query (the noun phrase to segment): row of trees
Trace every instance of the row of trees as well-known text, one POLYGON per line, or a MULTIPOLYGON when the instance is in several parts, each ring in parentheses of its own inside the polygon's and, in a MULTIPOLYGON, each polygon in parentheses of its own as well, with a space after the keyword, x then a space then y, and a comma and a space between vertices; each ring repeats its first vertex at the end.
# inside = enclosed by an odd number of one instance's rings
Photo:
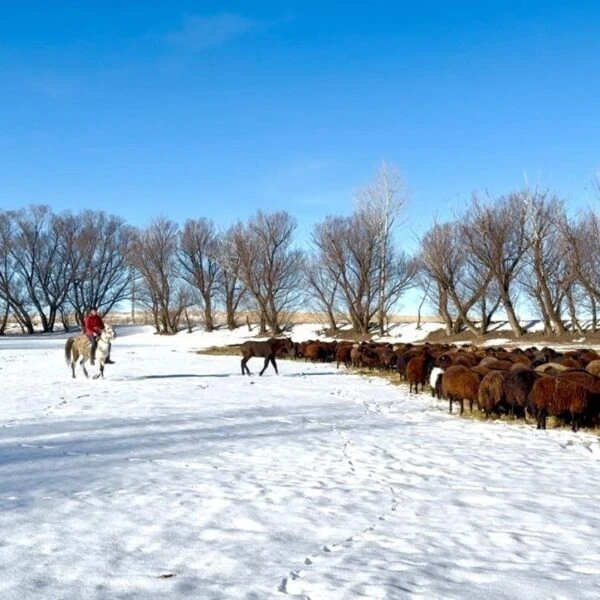
POLYGON ((188 219, 182 226, 167 218, 157 218, 142 230, 129 226, 123 219, 96 211, 56 215, 47 205, 0 213, 0 334, 12 317, 30 334, 38 322, 43 331, 53 331, 58 321, 66 329, 80 322, 87 307, 94 304, 104 313, 126 302, 150 315, 158 333, 174 333, 200 309, 206 330, 215 328, 215 311, 223 311, 228 328, 237 326, 242 310, 260 325, 261 332, 281 332, 299 307, 324 314, 328 327, 335 332, 341 321, 350 322, 356 332, 366 333, 375 328, 383 335, 391 315, 408 288, 417 288, 445 322, 448 335, 466 329, 479 334, 487 332, 493 317, 507 318, 516 336, 523 333, 520 309, 543 320, 547 333, 564 334, 569 322, 574 330, 597 329, 597 306, 600 299, 600 219, 592 210, 569 218, 565 202, 551 194, 527 189, 498 198, 473 197, 465 212, 446 222, 435 222, 420 240, 415 256, 408 255, 398 242, 397 233, 406 216, 406 193, 400 174, 383 164, 372 184, 359 193, 354 212, 348 216, 332 216, 315 224, 305 248, 295 245, 296 220, 285 211, 266 213, 259 211, 250 219, 220 230, 210 219, 188 219))
POLYGON ((524 332, 517 310, 518 305, 544 322, 545 333, 564 334, 568 323, 573 331, 583 334, 585 321, 589 321, 589 329, 597 331, 597 307, 600 297, 600 219, 591 209, 569 218, 566 202, 550 193, 525 189, 496 199, 484 199, 475 195, 463 214, 450 221, 435 223, 421 239, 419 252, 421 288, 428 290, 429 298, 444 322, 449 335, 465 328, 477 334, 486 333, 495 314, 499 311, 507 318, 515 335, 520 337, 524 332))
POLYGON ((215 310, 223 310, 228 328, 236 327, 242 309, 260 323, 261 331, 281 332, 294 312, 302 306, 326 313, 329 327, 335 331, 341 319, 349 320, 358 332, 366 333, 374 320, 383 334, 391 312, 404 292, 415 283, 418 262, 401 251, 393 235, 405 208, 406 196, 400 175, 383 164, 372 186, 361 191, 355 212, 347 217, 330 217, 314 226, 309 250, 295 246, 296 220, 284 210, 269 214, 259 211, 245 223, 239 222, 222 231, 208 219, 188 219, 182 226, 167 218, 157 218, 145 229, 132 228, 123 219, 96 211, 56 215, 47 205, 0 213, 0 285, 1 333, 12 316, 30 334, 38 321, 43 331, 53 331, 58 320, 66 330, 72 325, 71 315, 79 325, 88 306, 96 305, 103 314, 125 301, 150 314, 158 333, 175 333, 185 320, 190 325, 192 309, 200 308, 207 331, 215 327, 215 310))

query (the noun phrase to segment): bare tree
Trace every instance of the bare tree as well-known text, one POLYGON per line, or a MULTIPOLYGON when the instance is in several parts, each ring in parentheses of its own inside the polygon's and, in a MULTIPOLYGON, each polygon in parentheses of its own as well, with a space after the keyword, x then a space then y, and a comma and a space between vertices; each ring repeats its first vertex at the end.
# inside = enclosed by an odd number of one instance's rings
POLYGON ((136 233, 130 253, 130 261, 140 274, 142 282, 140 296, 151 312, 157 333, 162 334, 176 334, 185 307, 192 305, 189 287, 179 279, 177 254, 179 230, 177 224, 163 217, 154 220, 147 229, 136 233))
POLYGON ((75 312, 77 322, 81 324, 85 312, 89 306, 96 306, 104 314, 108 313, 115 305, 130 298, 132 273, 128 262, 134 238, 134 231, 123 219, 100 211, 86 210, 74 220, 65 223, 63 236, 68 256, 68 264, 71 271, 72 283, 68 298, 75 312))
POLYGON ((398 170, 382 163, 372 184, 359 192, 358 197, 359 212, 361 217, 369 221, 370 227, 377 237, 379 254, 378 314, 378 324, 380 336, 384 334, 390 292, 388 288, 390 284, 390 275, 389 271, 390 259, 389 252, 394 243, 393 237, 402 215, 406 208, 408 198, 406 186, 403 179, 398 170))
POLYGON ((212 331, 214 327, 213 307, 220 270, 218 259, 218 235, 214 223, 206 219, 190 220, 185 222, 180 241, 179 260, 183 279, 197 290, 202 300, 204 315, 204 323, 206 331, 212 331))
POLYGON ((327 290, 329 304, 336 297, 332 295, 335 286, 340 309, 345 311, 355 331, 363 334, 368 333, 374 317, 383 314, 384 326, 392 308, 406 290, 414 284, 417 269, 416 262, 401 251, 389 239, 384 262, 385 276, 385 287, 382 289, 381 267, 381 239, 378 228, 379 224, 376 220, 365 218, 363 211, 358 211, 349 217, 329 217, 323 222, 315 225, 312 235, 312 242, 322 273, 320 286, 322 291, 327 290))
POLYGON ((494 280, 511 328, 516 336, 521 336, 524 332, 515 311, 515 303, 512 292, 517 280, 517 276, 524 263, 524 257, 530 243, 526 232, 527 208, 524 195, 519 193, 503 197, 494 202, 485 202, 475 194, 462 220, 462 234, 467 246, 466 250, 476 262, 475 268, 480 268, 491 273, 494 280))
POLYGON ((578 218, 571 221, 563 219, 560 225, 561 234, 564 240, 563 247, 569 273, 588 295, 590 301, 592 316, 592 329, 595 330, 597 322, 596 311, 597 302, 600 298, 600 219, 597 214, 590 210, 580 214, 578 218))
POLYGON ((18 266, 13 253, 15 234, 16 213, 10 211, 0 212, 0 298, 5 304, 5 310, 13 314, 23 331, 34 333, 34 326, 30 312, 31 306, 24 282, 19 273, 18 266))
POLYGON ((13 267, 25 288, 28 299, 40 320, 43 332, 53 331, 55 315, 58 308, 55 302, 62 302, 64 298, 59 290, 58 296, 54 298, 49 288, 51 279, 56 272, 59 279, 63 276, 65 266, 59 255, 60 239, 51 231, 52 213, 49 206, 33 206, 13 213, 14 227, 11 246, 7 249, 13 260, 13 267))
POLYGON ((232 331, 237 325, 236 315, 240 306, 246 295, 247 289, 240 277, 240 259, 236 250, 236 239, 243 236, 242 225, 238 224, 219 234, 217 240, 216 259, 220 266, 220 275, 216 282, 218 295, 225 308, 227 327, 232 331))
POLYGON ((438 312, 444 321, 448 335, 457 333, 464 327, 476 334, 481 333, 469 314, 478 301, 486 294, 492 279, 492 274, 489 270, 473 268, 473 263, 469 262, 463 237, 464 228, 461 223, 455 221, 447 223, 435 223, 421 239, 419 258, 420 267, 426 277, 432 279, 432 297, 437 307, 438 312))
POLYGON ((565 259, 566 251, 563 238, 560 232, 560 224, 566 216, 563 201, 538 191, 526 192, 525 200, 527 213, 527 221, 525 230, 529 245, 527 249, 525 268, 521 280, 522 286, 536 303, 545 325, 545 333, 565 334, 565 327, 559 311, 564 292, 564 286, 570 286, 565 259))
POLYGON ((328 271, 329 278, 339 280, 339 290, 341 302, 355 331, 363 334, 368 333, 371 321, 377 310, 378 260, 378 245, 376 237, 370 227, 370 223, 361 219, 356 213, 350 217, 329 217, 322 223, 316 224, 313 231, 313 243, 322 257, 322 261, 328 271))
POLYGON ((339 273, 328 269, 323 256, 319 253, 313 253, 306 259, 304 273, 304 280, 306 284, 307 298, 309 305, 315 308, 318 313, 325 312, 328 329, 332 332, 336 332, 338 328, 337 320, 337 316, 339 312, 337 308, 339 283, 339 273))
POLYGON ((290 312, 296 309, 301 290, 298 287, 298 278, 302 268, 303 255, 302 251, 293 247, 293 235, 296 228, 296 222, 286 211, 280 211, 269 214, 260 211, 244 226, 239 226, 235 229, 234 240, 236 254, 239 260, 239 275, 258 308, 265 325, 274 333, 279 333, 290 312))

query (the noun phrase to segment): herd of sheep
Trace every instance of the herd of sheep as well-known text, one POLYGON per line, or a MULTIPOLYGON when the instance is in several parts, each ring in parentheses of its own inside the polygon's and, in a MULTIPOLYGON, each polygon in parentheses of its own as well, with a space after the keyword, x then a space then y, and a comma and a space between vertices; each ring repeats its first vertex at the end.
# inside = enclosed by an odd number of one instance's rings
POLYGON ((352 367, 397 371, 402 379, 407 380, 411 392, 419 393, 428 385, 433 396, 448 399, 450 413, 454 402, 459 403, 461 415, 464 410, 464 402, 468 400, 470 411, 475 406, 487 416, 491 414, 508 414, 515 418, 535 418, 538 428, 545 429, 547 416, 552 416, 571 425, 575 432, 579 426, 596 426, 600 419, 600 354, 591 349, 581 349, 562 352, 549 348, 506 349, 501 347, 459 347, 447 344, 399 344, 308 341, 295 344, 295 352, 298 357, 313 361, 332 361, 352 367))

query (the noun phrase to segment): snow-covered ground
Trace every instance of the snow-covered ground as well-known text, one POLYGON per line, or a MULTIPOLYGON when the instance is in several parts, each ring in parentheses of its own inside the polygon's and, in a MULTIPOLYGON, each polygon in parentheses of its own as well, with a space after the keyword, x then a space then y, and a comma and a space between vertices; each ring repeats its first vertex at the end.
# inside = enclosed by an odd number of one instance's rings
MULTIPOLYGON (((156 337, 149 330, 121 328, 113 350, 115 365, 106 367, 106 380, 71 379, 62 355, 65 336, 0 339, 0 377, 4 391, 0 421, 0 599, 262 599, 291 597, 316 599, 488 598, 600 598, 600 446, 595 435, 558 430, 537 431, 530 426, 475 422, 447 415, 447 405, 390 385, 380 379, 350 375, 329 365, 279 361, 280 376, 268 369, 263 377, 241 377, 239 358, 202 356, 193 349, 238 341, 234 334, 180 334, 174 337, 156 337)), ((259 358, 248 362, 254 374, 260 367, 259 358)))

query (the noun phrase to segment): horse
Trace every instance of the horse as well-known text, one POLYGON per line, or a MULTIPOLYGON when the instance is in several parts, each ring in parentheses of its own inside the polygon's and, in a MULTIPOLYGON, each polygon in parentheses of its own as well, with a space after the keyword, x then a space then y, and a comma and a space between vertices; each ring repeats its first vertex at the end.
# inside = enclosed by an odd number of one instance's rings
POLYGON ((290 338, 271 338, 264 341, 247 341, 242 344, 240 349, 243 357, 241 363, 242 375, 246 374, 251 374, 247 366, 248 360, 253 357, 265 357, 263 368, 258 375, 262 376, 270 361, 278 375, 277 365, 275 359, 276 355, 282 352, 286 352, 290 356, 295 356, 295 347, 290 338))
MULTIPOLYGON (((86 335, 68 337, 65 346, 65 360, 72 370, 72 377, 75 378, 75 365, 79 360, 86 379, 89 375, 85 367, 85 362, 91 358, 91 343, 86 335)), ((109 353, 109 349, 111 341, 116 338, 116 333, 110 325, 106 325, 104 330, 102 330, 97 340, 97 346, 94 360, 98 361, 99 371, 94 375, 94 379, 100 377, 104 378, 104 365, 109 353)))

